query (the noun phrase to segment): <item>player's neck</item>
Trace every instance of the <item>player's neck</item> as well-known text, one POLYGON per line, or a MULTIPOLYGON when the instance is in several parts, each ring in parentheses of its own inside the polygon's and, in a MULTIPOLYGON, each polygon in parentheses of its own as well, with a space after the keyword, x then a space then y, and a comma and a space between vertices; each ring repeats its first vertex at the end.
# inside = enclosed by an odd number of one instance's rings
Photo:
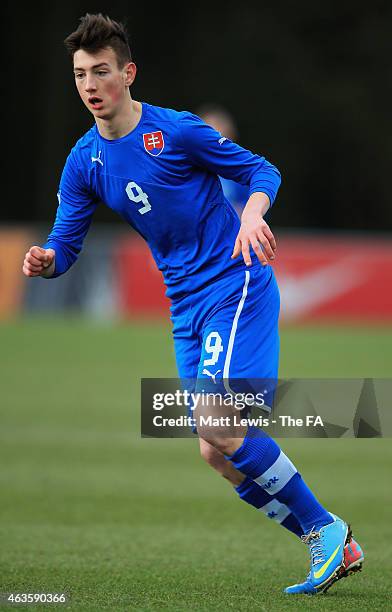
POLYGON ((134 130, 140 121, 142 112, 142 106, 140 102, 132 100, 131 98, 124 100, 124 107, 112 119, 106 119, 96 118, 97 127, 101 136, 110 140, 114 140, 125 136, 134 130))

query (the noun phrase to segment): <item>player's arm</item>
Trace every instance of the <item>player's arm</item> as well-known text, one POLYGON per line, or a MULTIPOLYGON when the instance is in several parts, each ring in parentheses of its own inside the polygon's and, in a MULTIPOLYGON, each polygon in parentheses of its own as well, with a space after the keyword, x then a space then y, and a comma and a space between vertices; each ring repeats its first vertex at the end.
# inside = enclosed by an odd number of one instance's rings
POLYGON ((223 137, 218 132, 195 116, 187 114, 180 123, 180 132, 183 146, 191 160, 196 164, 206 168, 219 175, 245 185, 249 185, 249 198, 241 217, 241 227, 234 246, 232 257, 236 257, 242 252, 246 265, 251 265, 250 248, 254 250, 260 262, 265 265, 275 257, 276 243, 273 235, 263 216, 275 200, 281 181, 280 174, 276 167, 269 163, 265 158, 255 154, 223 137))
POLYGON ((23 272, 27 277, 41 276, 45 278, 54 278, 66 272, 76 260, 82 247, 83 241, 90 225, 97 202, 93 195, 89 192, 84 183, 80 172, 72 152, 68 158, 63 171, 58 196, 59 202, 55 222, 46 242, 43 246, 32 246, 26 254, 23 265, 23 272))
POLYGON ((268 262, 275 260, 276 242, 273 233, 263 218, 270 206, 270 201, 268 196, 262 192, 254 192, 250 196, 241 216, 241 226, 236 239, 232 255, 233 260, 242 253, 244 261, 247 266, 251 266, 252 262, 250 254, 250 248, 252 248, 261 264, 265 266, 268 262))

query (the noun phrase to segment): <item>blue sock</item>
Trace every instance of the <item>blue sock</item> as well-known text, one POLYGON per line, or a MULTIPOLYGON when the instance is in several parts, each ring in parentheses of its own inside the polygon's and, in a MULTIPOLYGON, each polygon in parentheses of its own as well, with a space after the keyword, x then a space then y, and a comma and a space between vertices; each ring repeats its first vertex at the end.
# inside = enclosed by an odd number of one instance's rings
POLYGON ((249 477, 245 477, 244 481, 238 486, 235 489, 241 499, 261 511, 269 518, 274 520, 281 525, 292 532, 300 538, 304 533, 298 521, 287 506, 276 499, 271 497, 268 493, 253 480, 249 477))
POLYGON ((313 527, 316 531, 326 524, 333 522, 331 515, 321 506, 292 463, 280 449, 276 442, 261 430, 255 427, 249 427, 247 434, 240 448, 231 456, 227 457, 237 469, 253 480, 271 497, 286 505, 298 521, 304 533, 308 533, 313 527))

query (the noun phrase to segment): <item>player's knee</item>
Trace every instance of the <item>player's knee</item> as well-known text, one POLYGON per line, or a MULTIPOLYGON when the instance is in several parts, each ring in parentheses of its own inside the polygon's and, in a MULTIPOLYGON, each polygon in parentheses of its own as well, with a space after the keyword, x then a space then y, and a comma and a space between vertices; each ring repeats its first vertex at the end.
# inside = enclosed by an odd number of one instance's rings
POLYGON ((243 481, 244 475, 234 468, 234 466, 225 458, 223 454, 204 440, 200 439, 200 453, 204 460, 217 472, 227 480, 234 486, 238 486, 243 481))
POLYGON ((204 441, 209 449, 214 449, 206 451, 207 454, 210 453, 208 456, 214 457, 214 452, 222 455, 230 455, 234 452, 233 447, 233 443, 232 439, 228 438, 224 438, 216 437, 209 436, 208 438, 204 438, 204 441))
POLYGON ((230 478, 226 474, 229 462, 226 460, 223 454, 210 444, 204 440, 200 439, 200 452, 201 456, 207 464, 220 474, 228 479, 230 478))
POLYGON ((229 438, 217 437, 212 436, 209 433, 208 437, 203 437, 201 433, 200 436, 204 444, 201 446, 201 450, 204 446, 206 455, 210 459, 205 459, 208 463, 215 458, 217 454, 220 455, 230 455, 234 452, 235 448, 233 446, 233 440, 229 438))
POLYGON ((200 452, 201 456, 211 467, 215 467, 217 462, 217 459, 218 455, 221 455, 214 447, 209 444, 201 444, 200 447, 200 452))

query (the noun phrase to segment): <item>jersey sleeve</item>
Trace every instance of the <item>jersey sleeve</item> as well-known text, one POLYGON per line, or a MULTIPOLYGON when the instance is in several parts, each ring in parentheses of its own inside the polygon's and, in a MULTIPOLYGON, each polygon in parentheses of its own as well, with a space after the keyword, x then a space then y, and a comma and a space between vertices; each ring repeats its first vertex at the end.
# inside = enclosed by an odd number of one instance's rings
POLYGON ((249 186, 249 196, 256 192, 263 192, 267 194, 270 200, 270 206, 274 202, 281 180, 280 174, 276 167, 269 162, 265 158, 255 154, 224 137, 218 132, 195 115, 188 113, 179 122, 179 128, 181 143, 189 158, 195 165, 206 168, 212 172, 241 184, 249 186))
POLYGON ((59 203, 54 224, 46 242, 42 247, 54 249, 56 253, 55 260, 55 273, 49 278, 55 278, 66 272, 76 260, 81 250, 83 242, 89 228, 93 214, 97 205, 97 199, 87 190, 72 151, 67 159, 62 175, 58 195, 57 193, 59 203))

